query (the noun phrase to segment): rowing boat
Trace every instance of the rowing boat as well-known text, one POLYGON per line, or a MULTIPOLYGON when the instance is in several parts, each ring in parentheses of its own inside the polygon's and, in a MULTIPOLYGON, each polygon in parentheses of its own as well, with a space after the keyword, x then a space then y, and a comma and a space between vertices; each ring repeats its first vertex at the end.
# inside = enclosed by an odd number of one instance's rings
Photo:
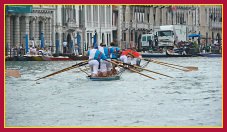
MULTIPOLYGON (((119 80, 120 79, 120 75, 127 69, 124 68, 120 68, 117 73, 117 74, 114 75, 109 77, 91 77, 90 75, 86 77, 92 81, 108 81, 119 80)), ((149 62, 144 63, 142 66, 141 64, 141 68, 143 68, 147 66, 149 62)), ((143 70, 139 69, 135 69, 140 72, 143 70)))
POLYGON ((107 77, 94 77, 88 76, 86 77, 92 81, 108 81, 119 80, 120 78, 120 76, 118 75, 113 75, 115 76, 107 77))
POLYGON ((107 77, 91 77, 90 75, 86 77, 92 81, 110 81, 119 80, 120 79, 120 75, 125 71, 125 68, 121 68, 116 71, 118 71, 115 75, 107 77))

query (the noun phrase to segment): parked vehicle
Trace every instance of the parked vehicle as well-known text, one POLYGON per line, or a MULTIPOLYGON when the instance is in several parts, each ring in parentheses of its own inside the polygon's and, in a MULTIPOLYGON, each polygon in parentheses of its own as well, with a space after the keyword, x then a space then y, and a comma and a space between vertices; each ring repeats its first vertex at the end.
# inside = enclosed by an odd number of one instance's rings
POLYGON ((154 46, 154 34, 150 33, 151 34, 142 34, 141 37, 141 46, 143 51, 147 51, 154 46))
POLYGON ((178 42, 182 41, 186 41, 187 36, 186 35, 186 26, 184 25, 162 25, 164 26, 160 26, 160 28, 156 33, 158 40, 158 45, 160 48, 169 47, 174 47, 174 45, 178 42))

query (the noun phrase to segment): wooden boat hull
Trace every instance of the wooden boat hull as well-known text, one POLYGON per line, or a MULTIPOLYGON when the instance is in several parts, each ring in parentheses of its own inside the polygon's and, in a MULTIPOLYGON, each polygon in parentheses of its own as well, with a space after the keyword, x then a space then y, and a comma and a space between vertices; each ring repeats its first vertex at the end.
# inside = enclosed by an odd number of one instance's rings
POLYGON ((119 80, 120 78, 120 76, 118 75, 114 76, 108 77, 90 77, 88 76, 86 77, 92 81, 110 81, 119 80))
POLYGON ((67 56, 73 60, 88 60, 88 56, 67 56))
POLYGON ((29 61, 43 61, 43 60, 42 56, 38 55, 33 55, 35 56, 31 55, 24 55, 25 58, 26 56, 26 60, 29 61))
POLYGON ((120 80, 120 76, 125 70, 125 68, 120 68, 117 73, 117 74, 114 75, 110 77, 94 77, 88 76, 86 77, 92 81, 109 81, 120 80))
POLYGON ((142 55, 141 53, 142 57, 147 58, 154 57, 154 58, 167 57, 167 55, 162 53, 142 53, 142 55))
POLYGON ((46 61, 72 61, 72 59, 68 57, 58 57, 46 56, 42 56, 43 60, 46 61))
POLYGON ((184 55, 180 54, 170 53, 167 49, 166 52, 166 56, 169 57, 192 57, 193 55, 192 54, 188 54, 184 55))
POLYGON ((222 57, 222 54, 218 54, 206 53, 201 53, 197 54, 198 56, 207 57, 222 57))

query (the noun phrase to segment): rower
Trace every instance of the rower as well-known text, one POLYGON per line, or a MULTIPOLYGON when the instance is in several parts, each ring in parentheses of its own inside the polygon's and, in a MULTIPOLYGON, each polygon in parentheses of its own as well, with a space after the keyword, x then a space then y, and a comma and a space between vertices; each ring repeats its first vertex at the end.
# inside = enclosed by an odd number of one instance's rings
POLYGON ((121 49, 120 48, 116 46, 114 42, 111 42, 110 45, 109 49, 110 47, 110 58, 113 59, 118 59, 119 57, 119 53, 121 49))
POLYGON ((142 58, 142 55, 138 52, 136 51, 135 47, 133 47, 130 53, 132 54, 133 58, 133 62, 130 64, 135 65, 139 66, 142 58))
MULTIPOLYGON (((105 76, 110 76, 112 75, 112 71, 110 70, 112 70, 112 66, 110 62, 102 60, 101 59, 100 67, 100 71, 102 76, 107 77, 105 76)), ((108 47, 107 48, 105 44, 101 43, 99 47, 98 45, 98 50, 104 54, 106 58, 110 60, 110 49, 108 47)))
POLYGON ((135 48, 130 48, 132 49, 128 49, 123 51, 122 52, 120 59, 122 62, 127 63, 133 65, 138 65, 139 67, 140 62, 142 57, 140 53, 135 50, 135 48))
MULTIPOLYGON (((117 44, 116 46, 114 42, 111 42, 110 45, 109 49, 110 51, 109 50, 110 56, 110 58, 113 59, 118 59, 120 54, 121 49, 118 47, 117 48, 117 44)), ((112 67, 112 73, 115 73, 113 74, 117 73, 116 68, 115 70, 116 67, 117 66, 112 64, 113 69, 112 67)))
POLYGON ((104 54, 97 49, 96 49, 92 46, 90 46, 90 50, 89 50, 87 55, 89 56, 89 61, 88 63, 91 69, 91 77, 97 77, 98 75, 98 70, 100 63, 101 59, 104 60, 106 60, 107 59, 104 54))
POLYGON ((121 53, 120 60, 124 63, 128 63, 128 57, 127 59, 128 51, 126 50, 122 50, 121 53))

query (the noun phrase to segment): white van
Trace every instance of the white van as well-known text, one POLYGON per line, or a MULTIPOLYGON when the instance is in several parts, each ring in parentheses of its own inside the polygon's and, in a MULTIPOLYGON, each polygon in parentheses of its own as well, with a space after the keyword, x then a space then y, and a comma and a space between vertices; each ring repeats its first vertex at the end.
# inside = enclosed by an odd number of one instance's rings
POLYGON ((145 47, 147 48, 151 46, 149 43, 150 39, 154 44, 154 35, 152 34, 142 34, 141 37, 141 44, 142 48, 146 48, 145 47))

